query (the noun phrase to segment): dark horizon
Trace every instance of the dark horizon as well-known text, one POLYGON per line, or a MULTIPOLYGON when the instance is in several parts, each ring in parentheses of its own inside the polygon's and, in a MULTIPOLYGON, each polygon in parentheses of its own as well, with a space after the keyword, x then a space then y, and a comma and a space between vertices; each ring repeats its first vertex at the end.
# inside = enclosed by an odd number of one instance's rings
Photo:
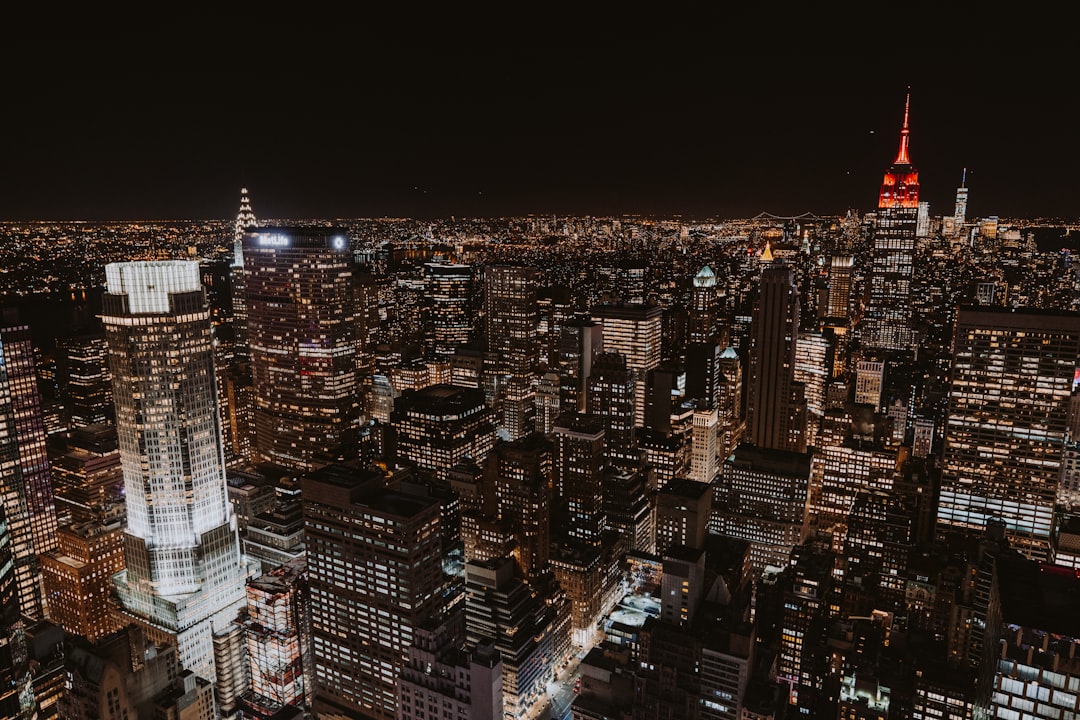
POLYGON ((655 39, 622 33, 623 26, 555 35, 542 25, 485 39, 482 26, 457 40, 454 24, 434 43, 431 29, 397 45, 381 39, 352 40, 351 29, 300 21, 291 37, 283 26, 254 27, 250 39, 240 44, 221 28, 185 55, 170 54, 184 45, 179 31, 164 34, 145 63, 136 49, 97 47, 61 70, 37 67, 7 78, 19 108, 2 121, 9 141, 0 186, 0 221, 197 219, 234 218, 241 187, 247 187, 259 218, 498 217, 529 215, 641 215, 722 218, 873 211, 882 174, 895 156, 906 88, 911 87, 911 156, 933 215, 949 214, 964 167, 970 190, 969 217, 1078 216, 1073 199, 1080 195, 1080 147, 1073 134, 1078 100, 1058 77, 1072 58, 1049 34, 1039 45, 1003 18, 970 18, 959 9, 941 10, 898 46, 873 33, 895 31, 871 18, 846 18, 790 28, 758 28, 745 9, 730 17, 697 6, 655 18, 655 39))

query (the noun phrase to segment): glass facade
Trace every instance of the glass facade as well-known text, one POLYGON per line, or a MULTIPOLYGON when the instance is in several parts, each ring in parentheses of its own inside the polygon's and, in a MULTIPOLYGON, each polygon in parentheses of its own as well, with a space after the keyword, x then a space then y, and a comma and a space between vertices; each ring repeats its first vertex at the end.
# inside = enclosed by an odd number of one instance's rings
POLYGON ((344 231, 334 228, 261 228, 248 232, 243 241, 247 335, 253 374, 256 453, 263 460, 296 469, 311 469, 319 456, 336 451, 356 427, 361 414, 357 365, 358 333, 356 291, 351 243, 344 231))
POLYGON ((169 637, 177 643, 182 666, 209 680, 216 677, 212 640, 215 627, 228 628, 243 602, 246 567, 241 557, 236 522, 227 498, 209 313, 196 261, 114 263, 106 266, 107 290, 102 306, 117 415, 117 427, 127 507, 126 569, 114 577, 124 613, 145 626, 153 635, 169 637))

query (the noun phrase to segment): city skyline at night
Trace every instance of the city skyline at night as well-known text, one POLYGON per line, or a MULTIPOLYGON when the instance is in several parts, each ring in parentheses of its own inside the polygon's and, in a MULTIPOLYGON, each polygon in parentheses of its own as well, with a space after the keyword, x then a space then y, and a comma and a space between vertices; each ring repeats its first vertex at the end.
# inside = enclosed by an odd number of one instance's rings
POLYGON ((49 53, 26 33, 4 46, 14 110, 1 115, 0 215, 0 716, 17 720, 975 720, 1080 717, 1080 149, 1071 123, 1080 105, 1059 76, 1073 45, 1059 43, 1063 20, 1035 38, 1041 19, 969 7, 729 7, 688 1, 646 14, 546 7, 520 20, 456 8, 365 11, 362 20, 246 9, 238 33, 227 10, 133 32, 68 33, 77 12, 57 23, 49 53))

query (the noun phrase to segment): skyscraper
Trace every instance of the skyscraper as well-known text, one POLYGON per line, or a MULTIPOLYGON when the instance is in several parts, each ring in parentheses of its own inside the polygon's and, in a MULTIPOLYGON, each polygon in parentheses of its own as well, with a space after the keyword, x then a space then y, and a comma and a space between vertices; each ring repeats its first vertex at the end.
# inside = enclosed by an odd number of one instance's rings
POLYGON ((832 256, 830 263, 828 282, 828 290, 826 308, 826 317, 834 322, 839 321, 842 325, 848 320, 851 308, 850 300, 852 285, 853 259, 849 256, 832 256))
POLYGON ((245 279, 244 272, 243 239, 248 229, 254 227, 257 221, 252 209, 246 188, 242 188, 240 206, 234 227, 234 242, 233 259, 231 267, 234 348, 233 357, 237 362, 246 362, 249 358, 247 338, 247 305, 245 297, 245 279))
POLYGON ((308 469, 326 461, 325 455, 336 453, 358 425, 360 414, 357 368, 357 311, 351 243, 343 230, 336 228, 261 228, 248 232, 243 241, 245 288, 255 401, 256 454, 264 460, 295 469, 308 469))
POLYGON ((387 490, 379 473, 344 464, 331 464, 310 473, 301 480, 307 541, 307 564, 310 589, 316 713, 323 718, 367 717, 388 720, 397 717, 396 679, 406 664, 407 649, 414 643, 414 629, 426 621, 438 619, 450 592, 449 577, 443 573, 440 543, 440 501, 387 490))
POLYGON ((429 357, 447 360, 462 346, 469 342, 472 331, 471 293, 472 295, 473 273, 471 266, 457 264, 425 263, 423 269, 425 284, 424 306, 425 344, 429 357))
POLYGON ((632 426, 645 426, 645 396, 647 372, 659 366, 661 358, 662 319, 663 311, 657 306, 638 304, 619 304, 615 305, 603 305, 593 308, 592 315, 603 327, 604 352, 625 355, 627 369, 633 374, 635 410, 632 426))
POLYGON ((750 443, 760 448, 799 452, 806 452, 805 420, 805 402, 795 385, 796 352, 799 324, 798 291, 790 268, 780 263, 763 268, 760 284, 760 294, 753 320, 750 350, 747 422, 750 443))
POLYGON ((880 190, 869 273, 870 288, 869 301, 860 325, 863 344, 873 349, 910 350, 915 339, 912 323, 913 318, 911 296, 914 254, 919 212, 919 191, 918 172, 911 164, 908 154, 910 93, 906 105, 898 152, 893 164, 886 172, 880 190))
POLYGON ((954 220, 958 231, 962 231, 962 227, 966 221, 968 198, 968 189, 966 186, 966 168, 964 168, 961 185, 956 191, 956 195, 954 211, 954 220))
POLYGON ((232 631, 232 624, 244 600, 244 583, 249 570, 241 557, 235 517, 227 500, 209 313, 196 262, 166 261, 117 263, 106 265, 107 285, 102 315, 109 352, 127 507, 125 549, 126 569, 114 577, 124 616, 146 628, 148 637, 176 642, 182 666, 216 683, 214 637, 232 631))
POLYGON ((1011 544, 1030 558, 1048 560, 1063 449, 1068 430, 1069 402, 1080 349, 1080 314, 1032 310, 1024 311, 984 308, 960 308, 954 329, 952 379, 949 393, 941 487, 937 517, 939 529, 962 529, 981 533, 993 517, 1003 521, 1011 544))
POLYGON ((553 478, 555 490, 567 510, 569 521, 566 533, 568 537, 586 544, 598 544, 605 525, 603 510, 603 492, 601 480, 604 463, 604 424, 600 417, 568 413, 561 416, 555 424, 552 437, 555 449, 553 478))
POLYGON ((44 615, 40 585, 38 556, 57 548, 57 522, 49 464, 46 449, 46 438, 36 377, 33 349, 29 328, 24 325, 9 325, 0 321, 0 490, 10 538, 20 610, 24 616, 41 619, 44 615))
POLYGON ((718 333, 718 302, 716 292, 716 276, 712 268, 706 264, 693 279, 693 284, 687 332, 690 343, 711 343, 716 341, 718 333))
POLYGON ((498 369, 506 378, 499 408, 501 419, 500 426, 511 440, 523 437, 533 430, 533 409, 534 397, 530 378, 533 368, 539 362, 539 344, 537 338, 538 317, 536 291, 536 271, 533 267, 508 265, 492 265, 484 268, 484 304, 486 337, 489 354, 497 358, 498 369))
POLYGON ((397 460, 414 463, 420 470, 430 474, 439 483, 445 483, 451 468, 464 459, 481 464, 495 445, 495 430, 491 411, 484 403, 483 392, 478 389, 439 384, 407 392, 397 399, 390 420, 394 433, 394 454, 397 460))

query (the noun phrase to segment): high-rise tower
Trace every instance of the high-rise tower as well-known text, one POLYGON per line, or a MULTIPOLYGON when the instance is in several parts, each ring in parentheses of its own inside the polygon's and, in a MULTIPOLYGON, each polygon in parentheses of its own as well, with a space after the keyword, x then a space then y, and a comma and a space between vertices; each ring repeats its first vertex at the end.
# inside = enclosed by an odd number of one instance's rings
POLYGON ((968 189, 966 186, 966 179, 967 169, 964 168, 961 185, 958 189, 957 187, 954 211, 954 217, 957 228, 962 228, 966 221, 968 198, 968 189))
POLYGON ((234 337, 234 358, 238 361, 245 361, 249 358, 247 338, 247 308, 244 289, 244 275, 243 238, 247 230, 256 225, 256 218, 252 209, 246 188, 242 188, 240 206, 234 229, 234 250, 231 271, 234 337))
POLYGON ((1048 560, 1064 443, 1068 434, 1069 405, 1080 347, 1080 317, 1074 313, 976 308, 961 308, 956 317, 953 346, 954 352, 937 520, 940 529, 962 529, 981 534, 993 518, 1003 520, 1012 545, 1033 559, 1048 560))
POLYGON ((42 619, 44 611, 40 586, 38 555, 53 551, 57 546, 57 522, 50 469, 46 449, 46 438, 37 383, 32 343, 29 328, 24 325, 0 323, 0 496, 7 519, 20 612, 29 618, 42 619))
POLYGON ((468 342, 472 333, 471 297, 473 285, 473 271, 470 266, 457 264, 426 263, 423 268, 425 283, 425 345, 430 357, 447 360, 462 346, 468 342))
POLYGON ((358 424, 360 415, 357 369, 358 325, 351 243, 344 230, 336 228, 262 228, 248 232, 243 241, 246 304, 248 308, 248 339, 251 355, 255 401, 254 416, 257 455, 267 461, 297 469, 309 469, 320 463, 320 458, 338 450, 358 424))
POLYGON ((716 292, 716 285, 717 279, 713 269, 706 264, 693 279, 693 287, 691 297, 691 304, 688 320, 688 335, 690 343, 708 343, 715 342, 718 334, 718 304, 716 292))
POLYGON ((747 409, 747 423, 750 442, 760 448, 798 452, 805 452, 805 404, 797 396, 795 382, 796 348, 799 319, 798 291, 791 268, 781 264, 769 264, 762 271, 758 304, 754 316, 751 336, 747 409))
POLYGON ((523 437, 533 430, 534 394, 530 378, 533 367, 539 361, 539 344, 536 336, 538 317, 536 294, 536 269, 531 267, 508 265, 487 266, 484 271, 484 306, 488 351, 497 361, 499 369, 506 379, 497 405, 500 412, 500 426, 511 440, 523 437))
POLYGON ((102 316, 109 352, 127 508, 126 569, 114 577, 124 616, 144 627, 150 638, 177 643, 181 665, 206 679, 217 681, 214 646, 217 636, 229 633, 243 601, 247 567, 241 556, 236 521, 227 498, 215 380, 210 317, 197 262, 169 261, 113 263, 106 266, 107 285, 102 316))
POLYGON ((891 350, 911 350, 915 340, 911 296, 914 256, 919 210, 919 191, 918 172, 911 164, 909 157, 909 120, 910 92, 906 104, 898 152, 895 160, 886 172, 880 189, 869 274, 870 287, 869 300, 861 325, 862 342, 869 348, 891 350))

